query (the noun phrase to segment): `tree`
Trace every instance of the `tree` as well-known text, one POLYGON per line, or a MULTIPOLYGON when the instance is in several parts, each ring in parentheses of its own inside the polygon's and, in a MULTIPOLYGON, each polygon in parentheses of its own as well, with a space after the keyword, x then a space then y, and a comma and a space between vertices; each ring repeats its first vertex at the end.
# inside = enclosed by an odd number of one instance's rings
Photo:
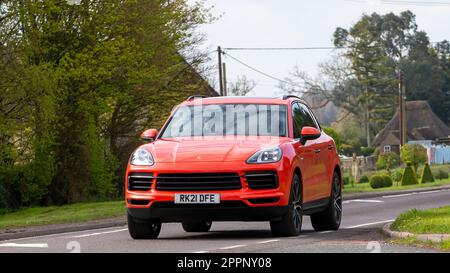
POLYGON ((162 116, 170 112, 172 105, 195 92, 199 85, 193 81, 187 82, 187 73, 202 69, 207 56, 196 48, 204 37, 196 31, 197 26, 213 20, 201 2, 189 4, 187 0, 162 1, 128 0, 80 1, 79 5, 69 5, 67 1, 51 0, 42 1, 22 0, 2 0, 0 6, 0 176, 16 178, 21 183, 15 187, 7 185, 8 189, 18 189, 23 200, 19 200, 19 205, 25 205, 35 202, 65 203, 114 197, 122 188, 122 179, 117 179, 119 162, 126 161, 122 142, 131 143, 127 149, 136 144, 138 132, 151 124, 160 124, 162 116))
POLYGON ((248 78, 244 75, 242 76, 238 76, 236 80, 237 81, 232 82, 229 84, 230 92, 232 95, 239 96, 245 96, 253 91, 257 84, 255 81, 247 79, 248 78))
POLYGON ((392 168, 393 168, 399 165, 400 161, 400 157, 395 153, 391 152, 389 153, 385 153, 378 156, 378 159, 376 164, 378 169, 384 169, 388 171, 389 175, 391 174, 390 172, 392 168))
POLYGON ((401 147, 400 154, 400 156, 402 160, 405 164, 409 163, 413 165, 415 173, 417 174, 417 171, 419 164, 423 164, 427 162, 428 158, 426 149, 421 145, 417 144, 405 144, 405 145, 401 147))

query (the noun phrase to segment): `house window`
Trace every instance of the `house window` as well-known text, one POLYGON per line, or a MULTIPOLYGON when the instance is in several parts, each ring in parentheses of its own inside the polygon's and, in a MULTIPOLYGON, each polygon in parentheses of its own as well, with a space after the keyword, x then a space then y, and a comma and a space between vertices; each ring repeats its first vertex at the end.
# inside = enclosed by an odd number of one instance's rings
POLYGON ((388 153, 391 152, 391 146, 390 145, 386 145, 385 147, 384 145, 384 153, 388 153))

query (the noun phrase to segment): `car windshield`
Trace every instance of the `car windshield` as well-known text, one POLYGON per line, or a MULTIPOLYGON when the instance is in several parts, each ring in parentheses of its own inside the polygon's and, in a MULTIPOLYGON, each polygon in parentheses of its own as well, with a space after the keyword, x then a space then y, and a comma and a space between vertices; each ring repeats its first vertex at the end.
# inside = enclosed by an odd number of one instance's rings
POLYGON ((179 107, 169 121, 162 134, 162 138, 205 136, 224 136, 228 135, 243 136, 278 136, 283 137, 287 136, 287 124, 286 120, 287 114, 287 105, 257 104, 200 104, 202 105, 184 106, 179 107))

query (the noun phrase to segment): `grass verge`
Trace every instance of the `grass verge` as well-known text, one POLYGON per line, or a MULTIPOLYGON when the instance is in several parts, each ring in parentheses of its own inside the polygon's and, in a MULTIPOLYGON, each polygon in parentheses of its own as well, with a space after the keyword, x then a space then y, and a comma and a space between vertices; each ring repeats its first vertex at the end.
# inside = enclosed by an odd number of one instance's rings
POLYGON ((0 229, 45 225, 51 224, 72 223, 111 218, 124 215, 125 213, 125 201, 110 201, 108 202, 104 202, 82 203, 60 206, 37 207, 27 208, 12 212, 0 214, 0 229))
POLYGON ((431 183, 420 184, 404 186, 398 185, 397 186, 395 181, 394 186, 385 188, 373 189, 371 188, 369 183, 355 183, 353 187, 350 185, 345 185, 343 189, 344 194, 345 193, 350 193, 371 192, 394 191, 406 190, 411 189, 417 189, 422 188, 435 187, 447 185, 450 185, 450 179, 447 179, 443 180, 436 180, 435 182, 431 183))
POLYGON ((400 215, 391 226, 392 229, 396 231, 403 231, 412 233, 417 234, 450 234, 450 206, 441 208, 426 210, 421 210, 413 209, 407 212, 400 215))
MULTIPOLYGON (((417 234, 450 234, 450 206, 441 208, 426 210, 420 210, 414 209, 400 215, 391 226, 392 230, 417 234)), ((409 237, 411 238, 396 240, 401 243, 432 247, 448 251, 450 250, 450 240, 446 240, 438 244, 430 242, 422 242, 413 237, 409 237)))

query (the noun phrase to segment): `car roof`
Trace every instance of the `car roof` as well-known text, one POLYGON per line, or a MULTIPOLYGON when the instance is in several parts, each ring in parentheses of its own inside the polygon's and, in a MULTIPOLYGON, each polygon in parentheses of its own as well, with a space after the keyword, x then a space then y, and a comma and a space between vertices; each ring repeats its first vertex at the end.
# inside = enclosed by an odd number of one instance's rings
POLYGON ((180 105, 186 105, 207 104, 272 104, 285 105, 289 104, 293 101, 300 101, 306 104, 304 101, 297 97, 292 96, 286 97, 280 96, 282 97, 262 97, 232 96, 210 97, 205 98, 201 97, 194 97, 194 95, 180 105))

